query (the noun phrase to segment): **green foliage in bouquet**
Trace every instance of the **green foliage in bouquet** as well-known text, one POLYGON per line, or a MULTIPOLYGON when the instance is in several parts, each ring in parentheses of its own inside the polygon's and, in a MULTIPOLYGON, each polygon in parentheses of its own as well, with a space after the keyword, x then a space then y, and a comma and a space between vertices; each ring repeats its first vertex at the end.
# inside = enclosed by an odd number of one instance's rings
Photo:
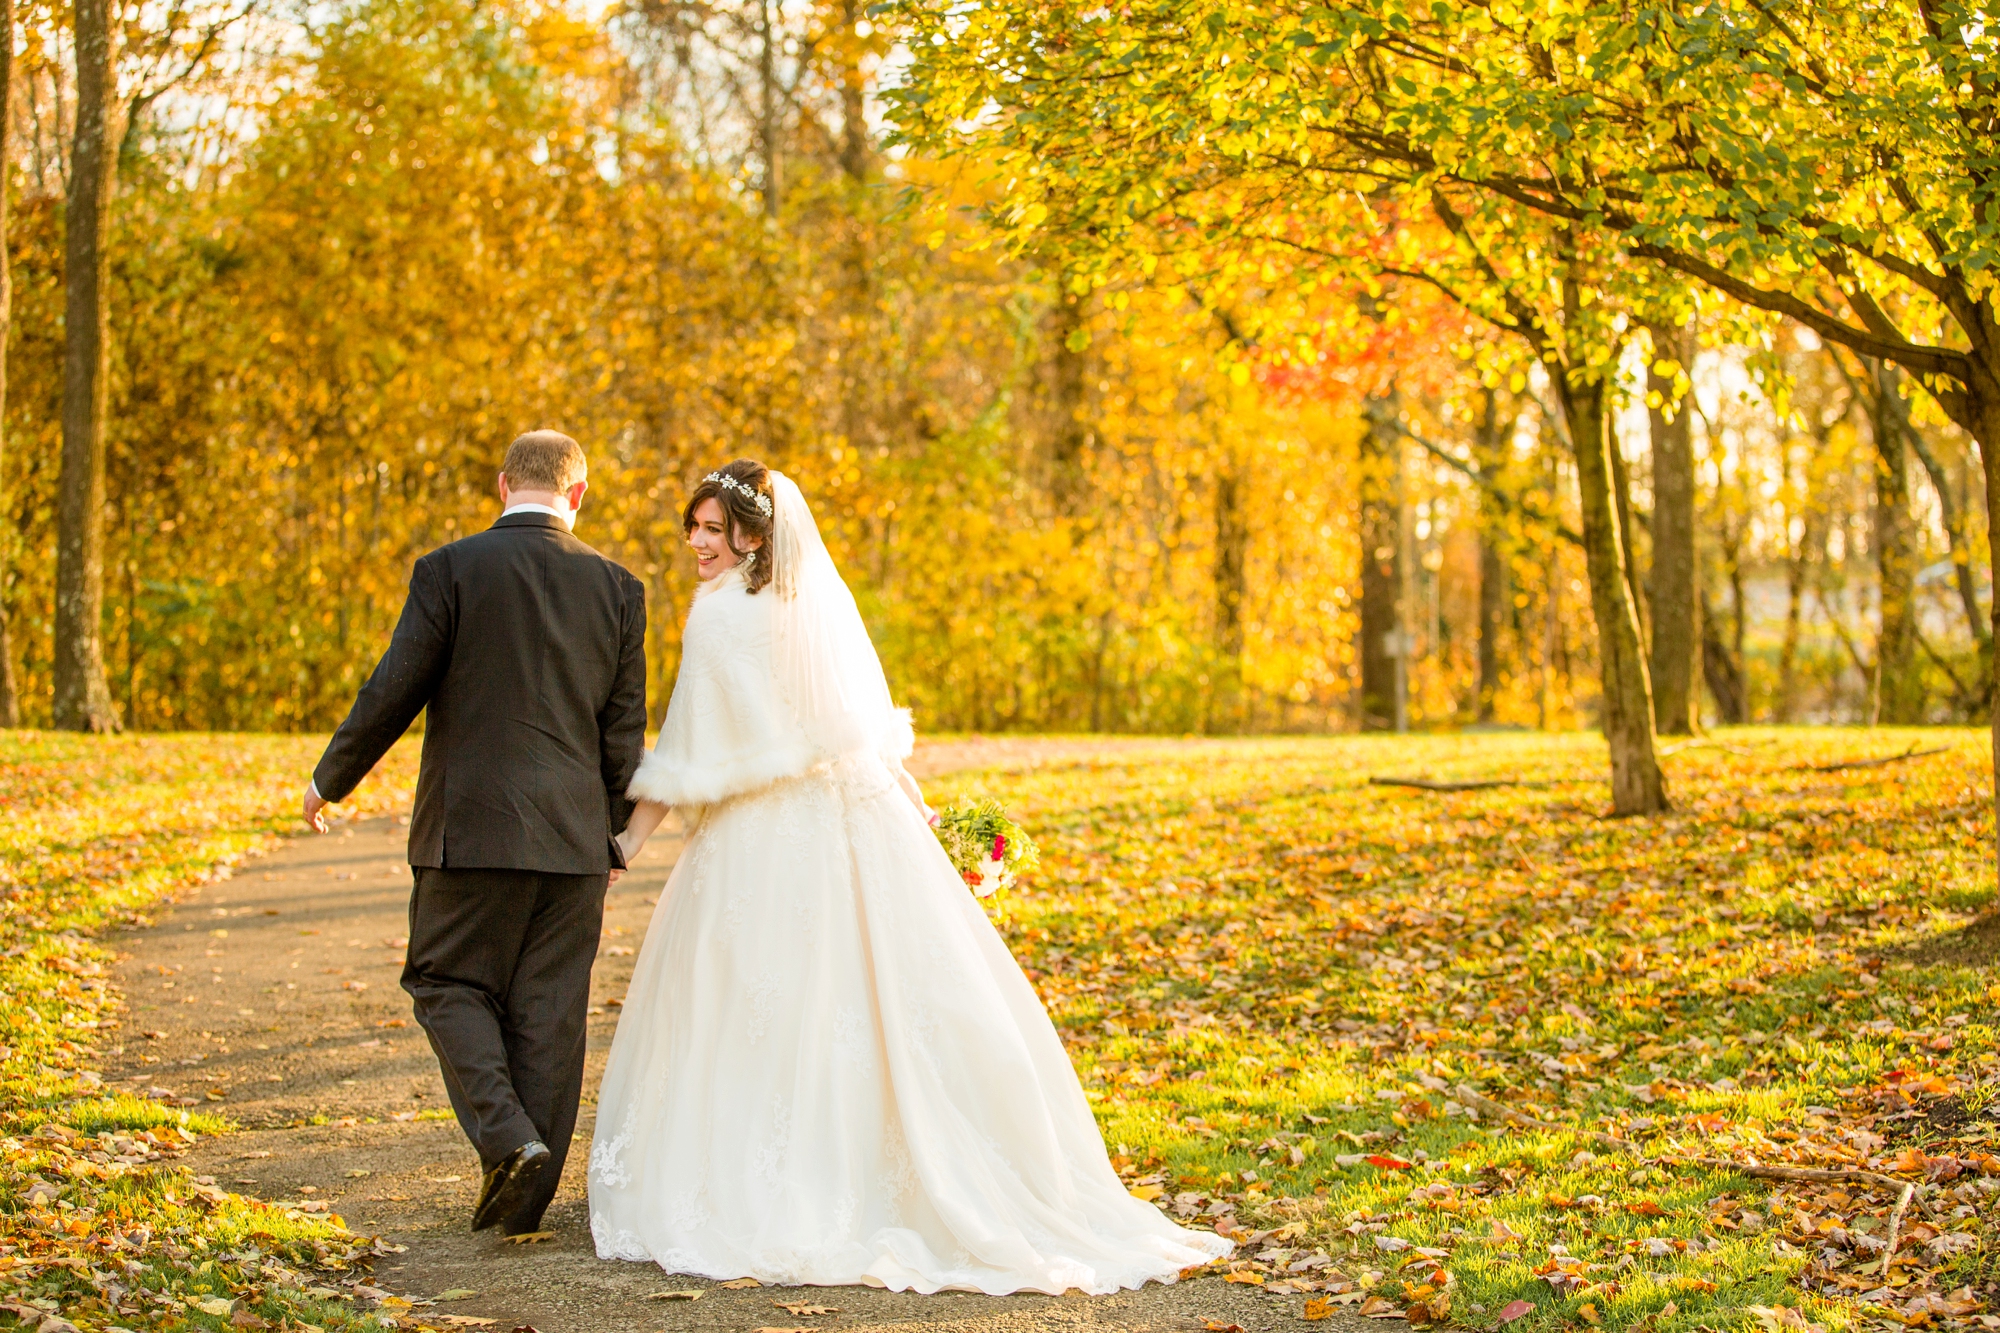
POLYGON ((995 799, 972 802, 956 802, 942 810, 935 831, 951 862, 975 893, 982 897, 1011 886, 1019 875, 1039 867, 1040 859, 1036 844, 995 799))

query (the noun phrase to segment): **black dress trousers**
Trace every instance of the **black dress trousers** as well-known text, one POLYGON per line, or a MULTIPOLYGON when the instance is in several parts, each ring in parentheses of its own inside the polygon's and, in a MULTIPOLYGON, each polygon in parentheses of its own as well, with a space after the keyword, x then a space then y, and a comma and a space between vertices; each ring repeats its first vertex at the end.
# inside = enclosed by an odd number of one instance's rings
POLYGON ((508 1235, 535 1229, 556 1193, 576 1122, 585 1063, 591 968, 598 948, 608 876, 497 869, 417 868, 410 910, 410 943, 402 984, 436 1053, 458 1122, 488 1170, 524 1144, 539 1138, 553 1153, 532 1198, 501 1226, 508 1235))

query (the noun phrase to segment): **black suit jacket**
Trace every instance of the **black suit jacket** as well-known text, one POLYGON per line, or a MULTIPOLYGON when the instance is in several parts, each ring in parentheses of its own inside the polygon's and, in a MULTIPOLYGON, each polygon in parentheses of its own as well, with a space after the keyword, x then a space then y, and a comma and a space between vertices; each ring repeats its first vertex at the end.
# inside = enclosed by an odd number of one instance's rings
POLYGON ((418 561, 393 640, 318 764, 313 779, 327 801, 344 799, 421 712, 428 709, 409 847, 412 866, 599 874, 623 863, 612 840, 632 812, 625 792, 643 754, 645 728, 644 587, 636 578, 577 539, 554 516, 516 512, 482 532, 434 551, 418 561))

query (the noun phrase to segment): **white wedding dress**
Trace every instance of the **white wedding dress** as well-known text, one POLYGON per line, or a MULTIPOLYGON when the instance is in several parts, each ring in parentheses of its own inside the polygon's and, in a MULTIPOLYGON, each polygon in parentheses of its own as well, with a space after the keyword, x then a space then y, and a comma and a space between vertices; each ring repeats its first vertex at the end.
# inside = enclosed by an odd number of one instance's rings
POLYGON ((670 1272, 788 1284, 867 1284, 902 1290, 1109 1292, 1161 1279, 1230 1252, 1228 1240, 1182 1229, 1122 1188, 1058 1035, 1031 987, 931 833, 901 761, 911 747, 907 716, 894 711, 847 589, 839 583, 796 487, 774 473, 781 583, 751 594, 738 568, 700 589, 686 626, 681 668, 659 745, 634 779, 633 795, 677 808, 690 829, 637 961, 602 1085, 589 1167, 590 1225, 600 1258, 654 1262, 670 1272))

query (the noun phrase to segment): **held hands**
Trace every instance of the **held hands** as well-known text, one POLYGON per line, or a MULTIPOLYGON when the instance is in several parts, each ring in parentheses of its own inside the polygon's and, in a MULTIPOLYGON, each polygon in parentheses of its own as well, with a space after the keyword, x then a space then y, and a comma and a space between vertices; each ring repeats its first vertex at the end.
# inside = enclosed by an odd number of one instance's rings
POLYGON ((303 817, 306 824, 315 831, 323 834, 328 830, 324 812, 328 804, 320 795, 315 785, 309 782, 303 798, 303 817))

